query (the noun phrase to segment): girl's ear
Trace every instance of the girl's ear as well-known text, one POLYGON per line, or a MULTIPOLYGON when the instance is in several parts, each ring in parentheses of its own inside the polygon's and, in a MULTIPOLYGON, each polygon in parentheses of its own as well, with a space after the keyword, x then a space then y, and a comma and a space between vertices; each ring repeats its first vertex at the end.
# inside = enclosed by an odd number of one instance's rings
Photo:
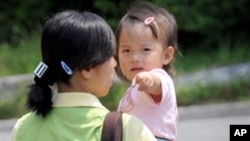
POLYGON ((172 46, 167 46, 169 47, 165 48, 164 53, 164 59, 163 64, 166 65, 170 63, 173 59, 174 55, 174 47, 172 46))
POLYGON ((88 69, 84 69, 82 70, 81 71, 81 75, 86 79, 90 79, 92 74, 91 75, 91 71, 88 69))

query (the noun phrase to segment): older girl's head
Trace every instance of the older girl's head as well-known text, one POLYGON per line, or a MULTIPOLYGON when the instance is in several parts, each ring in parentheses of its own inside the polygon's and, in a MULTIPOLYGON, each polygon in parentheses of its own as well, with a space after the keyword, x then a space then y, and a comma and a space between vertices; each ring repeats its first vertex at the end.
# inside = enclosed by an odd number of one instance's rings
POLYGON ((46 22, 43 32, 42 37, 42 54, 43 62, 49 66, 48 70, 43 78, 47 83, 52 84, 55 82, 60 81, 67 83, 70 77, 63 68, 61 63, 62 61, 73 71, 76 69, 89 69, 103 63, 107 60, 114 55, 114 45, 115 47, 114 37, 113 33, 111 29, 103 19, 97 15, 93 13, 87 12, 65 11, 57 14, 46 22))
MULTIPOLYGON (((99 16, 93 13, 89 12, 65 11, 57 13, 46 22, 43 29, 41 46, 42 60, 34 72, 35 74, 35 83, 31 87, 27 101, 27 106, 39 115, 45 116, 52 110, 52 91, 50 87, 55 83, 59 83, 69 87, 72 85, 71 80, 72 76, 76 76, 75 73, 84 70, 88 71, 93 68, 97 68, 98 72, 101 68, 105 68, 106 74, 110 75, 113 71, 112 60, 115 50, 115 41, 113 32, 107 23, 99 16), (108 68, 102 66, 108 66, 108 68)), ((110 87, 110 85, 105 88, 105 93, 110 87)), ((108 77, 104 77, 100 79, 105 79, 108 77)))

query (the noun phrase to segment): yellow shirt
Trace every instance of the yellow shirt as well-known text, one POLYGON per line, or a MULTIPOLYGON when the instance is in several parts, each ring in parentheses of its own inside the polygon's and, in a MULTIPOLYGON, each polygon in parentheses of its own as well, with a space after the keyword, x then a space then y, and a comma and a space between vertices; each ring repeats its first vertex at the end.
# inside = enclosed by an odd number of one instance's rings
MULTIPOLYGON (((107 113, 110 112, 100 102, 94 95, 86 93, 74 92, 68 93, 60 93, 56 95, 52 111, 48 114, 46 118, 39 117, 33 112, 28 113, 19 119, 16 124, 13 130, 12 135, 12 141, 99 141, 101 137, 103 122, 107 113)), ((148 128, 138 119, 127 114, 122 114, 123 124, 123 141, 152 141, 156 140, 155 138, 148 128)))

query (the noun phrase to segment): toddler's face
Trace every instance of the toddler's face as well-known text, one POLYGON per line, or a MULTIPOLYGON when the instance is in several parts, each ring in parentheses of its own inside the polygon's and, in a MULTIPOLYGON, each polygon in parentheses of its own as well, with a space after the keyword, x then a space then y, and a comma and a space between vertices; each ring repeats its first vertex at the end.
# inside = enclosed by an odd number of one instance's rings
POLYGON ((138 23, 133 26, 134 27, 124 28, 122 29, 120 34, 119 43, 119 48, 118 52, 119 58, 119 63, 122 71, 125 76, 130 80, 138 73, 144 71, 148 71, 154 68, 162 68, 165 63, 166 65, 169 61, 167 53, 167 48, 162 46, 162 45, 153 35, 151 30, 149 26, 145 25, 142 23, 138 23))

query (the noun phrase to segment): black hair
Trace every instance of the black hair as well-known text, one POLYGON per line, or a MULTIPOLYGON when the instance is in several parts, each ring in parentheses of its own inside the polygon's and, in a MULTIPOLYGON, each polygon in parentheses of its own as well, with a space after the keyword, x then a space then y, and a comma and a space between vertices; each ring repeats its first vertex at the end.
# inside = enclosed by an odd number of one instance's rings
POLYGON ((61 82, 70 85, 69 82, 71 75, 68 75, 63 69, 60 62, 63 60, 72 71, 85 69, 87 70, 105 62, 114 55, 115 41, 113 31, 103 18, 93 13, 89 12, 80 12, 72 10, 68 10, 62 12, 56 13, 52 18, 48 19, 43 28, 41 44, 42 60, 47 66, 48 64, 48 69, 45 73, 41 78, 35 77, 34 79, 35 83, 31 85, 26 104, 28 108, 33 110, 39 115, 45 117, 52 109, 53 102, 52 101, 52 95, 53 97, 51 86, 56 82, 61 82))

